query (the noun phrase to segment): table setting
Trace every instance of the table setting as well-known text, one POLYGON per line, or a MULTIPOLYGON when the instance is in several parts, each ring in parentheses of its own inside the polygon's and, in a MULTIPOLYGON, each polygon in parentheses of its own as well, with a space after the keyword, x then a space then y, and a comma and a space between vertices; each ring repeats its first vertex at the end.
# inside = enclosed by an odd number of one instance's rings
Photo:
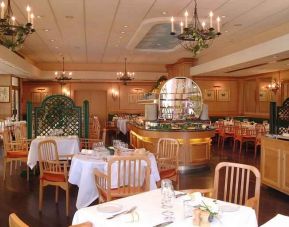
POLYGON ((79 209, 75 214, 73 220, 73 224, 78 224, 83 222, 90 221, 96 227, 106 226, 106 227, 119 225, 132 226, 151 226, 155 227, 162 226, 167 226, 220 227, 229 227, 233 226, 236 227, 240 226, 253 227, 257 227, 257 220, 254 210, 248 207, 243 206, 204 197, 198 192, 188 194, 174 190, 170 181, 166 179, 161 182, 162 188, 153 190, 128 197, 90 207, 79 209))
MULTIPOLYGON (((105 173, 107 171, 108 161, 114 155, 147 155, 147 156, 151 163, 150 188, 151 190, 157 188, 156 182, 160 180, 160 177, 155 157, 153 154, 143 149, 136 150, 127 148, 126 146, 120 146, 120 143, 117 144, 115 147, 96 147, 92 150, 84 149, 81 150, 80 154, 76 154, 72 159, 69 175, 68 181, 72 184, 77 185, 79 189, 78 192, 76 204, 77 209, 83 208, 88 206, 99 197, 99 194, 95 184, 94 169, 97 169, 105 173)), ((112 185, 117 185, 116 179, 113 178, 112 185)), ((116 172, 118 168, 114 168, 116 172)))

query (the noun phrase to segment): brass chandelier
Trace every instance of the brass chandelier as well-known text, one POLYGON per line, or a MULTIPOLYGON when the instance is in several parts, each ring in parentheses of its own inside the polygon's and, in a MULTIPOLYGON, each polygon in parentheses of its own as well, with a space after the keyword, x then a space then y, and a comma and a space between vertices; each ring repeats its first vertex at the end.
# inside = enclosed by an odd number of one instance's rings
POLYGON ((124 72, 117 72, 117 79, 123 82, 124 85, 127 85, 127 82, 135 79, 134 78, 135 73, 133 72, 127 72, 127 58, 125 58, 124 72))
POLYGON ((193 17, 191 23, 188 23, 188 17, 189 15, 187 11, 185 12, 184 16, 184 21, 180 21, 180 34, 176 34, 174 23, 174 17, 171 18, 171 33, 169 34, 176 36, 180 43, 186 50, 191 51, 195 56, 199 53, 204 49, 208 48, 212 40, 214 40, 217 36, 221 35, 220 28, 220 17, 216 18, 217 30, 213 26, 213 15, 212 10, 209 14, 210 21, 209 26, 206 26, 205 20, 201 23, 198 17, 197 8, 197 0, 194 0, 195 4, 193 17))
POLYGON ((72 78, 71 79, 72 72, 69 72, 67 77, 66 72, 64 68, 64 57, 62 57, 62 72, 58 73, 56 70, 55 75, 55 81, 56 79, 59 84, 60 82, 60 85, 65 85, 68 80, 69 82, 72 78))
POLYGON ((28 35, 34 33, 35 29, 33 28, 34 16, 29 5, 28 5, 26 9, 27 13, 27 23, 23 25, 23 24, 18 23, 15 17, 13 14, 10 2, 10 0, 8 0, 6 9, 4 1, 1 2, 1 8, 0 29, 0 44, 4 46, 13 51, 16 51, 20 49, 28 35))

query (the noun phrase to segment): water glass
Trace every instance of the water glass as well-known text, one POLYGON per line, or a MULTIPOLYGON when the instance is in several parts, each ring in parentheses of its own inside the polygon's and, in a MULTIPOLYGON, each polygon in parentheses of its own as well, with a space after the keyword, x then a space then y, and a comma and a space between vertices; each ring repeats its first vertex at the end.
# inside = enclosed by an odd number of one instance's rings
POLYGON ((161 181, 161 189, 162 199, 161 204, 162 202, 162 208, 165 209, 162 213, 162 214, 165 218, 166 221, 173 221, 174 217, 174 212, 172 211, 174 199, 175 199, 175 195, 172 183, 172 181, 168 179, 165 179, 161 181))
POLYGON ((184 218, 192 217, 193 216, 193 212, 195 208, 194 209, 194 204, 192 200, 184 200, 183 203, 184 214, 184 218))

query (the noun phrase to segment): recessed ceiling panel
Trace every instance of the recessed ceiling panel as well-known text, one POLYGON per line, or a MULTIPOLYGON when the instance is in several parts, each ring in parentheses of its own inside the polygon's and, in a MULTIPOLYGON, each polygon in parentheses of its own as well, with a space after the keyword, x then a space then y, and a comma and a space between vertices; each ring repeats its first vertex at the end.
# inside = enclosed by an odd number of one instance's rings
POLYGON ((138 44, 135 49, 144 50, 152 50, 161 51, 174 49, 178 44, 178 41, 176 37, 170 35, 171 30, 171 26, 168 22, 163 24, 157 24, 153 26, 152 27, 144 37, 138 44))

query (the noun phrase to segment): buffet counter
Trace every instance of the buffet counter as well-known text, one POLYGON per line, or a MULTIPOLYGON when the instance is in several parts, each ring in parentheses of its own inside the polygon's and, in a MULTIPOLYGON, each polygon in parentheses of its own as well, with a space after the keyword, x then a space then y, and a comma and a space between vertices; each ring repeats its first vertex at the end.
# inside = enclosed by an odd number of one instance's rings
POLYGON ((160 138, 173 138, 178 140, 180 144, 179 161, 180 171, 182 171, 204 167, 208 165, 210 159, 211 143, 211 139, 215 134, 215 129, 183 129, 185 130, 177 129, 179 130, 171 129, 146 129, 130 122, 127 126, 130 133, 130 145, 135 148, 141 148, 143 147, 152 152, 155 153, 157 152, 157 143, 160 138))

